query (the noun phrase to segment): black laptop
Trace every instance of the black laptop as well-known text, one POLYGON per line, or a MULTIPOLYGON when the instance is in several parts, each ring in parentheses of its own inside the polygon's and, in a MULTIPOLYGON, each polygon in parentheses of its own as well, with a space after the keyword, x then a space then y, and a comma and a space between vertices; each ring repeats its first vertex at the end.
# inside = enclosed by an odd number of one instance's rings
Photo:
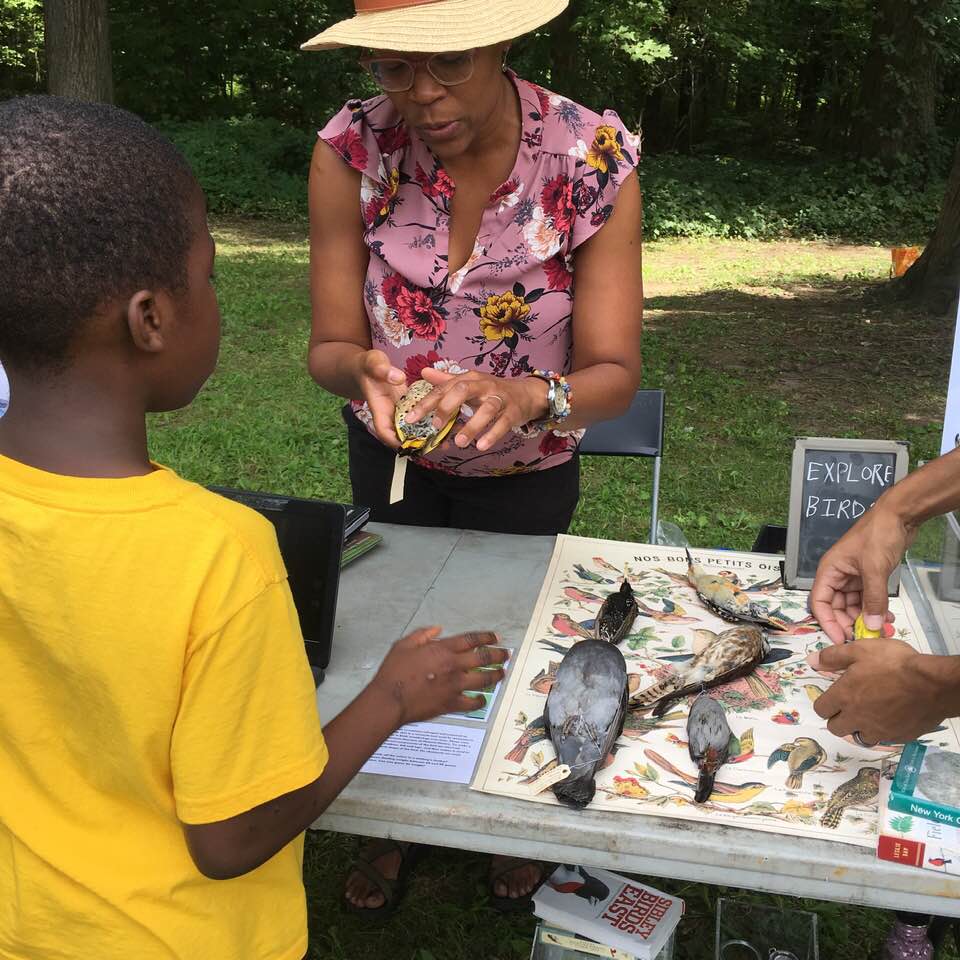
POLYGON ((213 492, 241 503, 261 513, 274 525, 305 642, 307 655, 317 683, 321 682, 330 661, 335 619, 342 547, 348 525, 356 530, 364 522, 369 510, 326 501, 296 498, 283 495, 211 486, 213 492))

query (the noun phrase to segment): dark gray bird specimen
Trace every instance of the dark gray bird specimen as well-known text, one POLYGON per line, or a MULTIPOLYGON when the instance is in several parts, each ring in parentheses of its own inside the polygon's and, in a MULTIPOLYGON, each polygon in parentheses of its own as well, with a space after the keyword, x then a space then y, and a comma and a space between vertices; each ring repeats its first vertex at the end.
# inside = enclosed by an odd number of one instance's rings
POLYGON ((727 761, 731 732, 722 707, 717 701, 702 692, 694 702, 690 710, 687 721, 688 748, 691 760, 698 765, 699 774, 694 799, 696 803, 704 803, 713 792, 715 776, 718 770, 727 761))
POLYGON ((558 668, 555 681, 548 694, 544 716, 547 731, 556 749, 559 762, 572 768, 569 776, 551 787, 559 801, 575 808, 583 808, 592 800, 596 789, 594 777, 622 732, 628 697, 628 684, 625 660, 619 650, 609 642, 591 639, 580 641, 567 652, 558 668))
POLYGON ((610 593, 603 602, 595 622, 595 635, 596 639, 617 644, 626 636, 638 614, 638 605, 629 581, 624 579, 618 591, 610 593))

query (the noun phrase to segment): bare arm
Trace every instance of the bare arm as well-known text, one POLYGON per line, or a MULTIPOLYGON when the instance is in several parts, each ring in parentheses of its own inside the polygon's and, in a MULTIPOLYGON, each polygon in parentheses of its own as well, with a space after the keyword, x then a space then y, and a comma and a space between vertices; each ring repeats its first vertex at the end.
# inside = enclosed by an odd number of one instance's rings
POLYGON ((960 449, 956 449, 926 464, 899 482, 884 495, 885 507, 897 515, 907 527, 915 528, 932 517, 960 508, 960 449))
POLYGON ((347 398, 367 401, 380 439, 392 447, 400 446, 391 423, 395 402, 402 396, 406 381, 403 371, 393 367, 383 352, 372 348, 369 322, 363 302, 363 289, 369 261, 369 252, 364 242, 360 206, 360 174, 345 164, 326 143, 318 139, 311 163, 309 182, 310 237, 310 263, 312 323, 308 354, 308 369, 313 379, 328 391, 347 398))
POLYGON ((610 220, 577 250, 574 261, 575 292, 573 315, 573 373, 568 379, 574 395, 573 410, 563 429, 571 430, 620 415, 629 407, 641 379, 641 340, 643 309, 642 259, 642 201, 638 178, 635 171, 621 185, 610 220))
POLYGON ((325 810, 387 737, 405 723, 429 718, 445 712, 471 710, 478 706, 477 698, 465 697, 462 691, 487 689, 503 678, 503 669, 477 669, 502 664, 509 652, 491 645, 497 641, 495 633, 477 632, 436 640, 440 628, 428 628, 405 637, 394 645, 371 684, 324 729, 330 759, 321 777, 311 783, 229 819, 208 824, 183 824, 187 845, 198 869, 213 880, 239 876, 263 864, 303 831, 325 810))
POLYGON ((312 323, 308 357, 308 371, 318 384, 336 394, 355 399, 362 399, 358 375, 362 354, 371 349, 369 325, 363 305, 363 286, 368 264, 368 251, 363 241, 363 228, 360 211, 360 173, 346 165, 325 142, 318 139, 314 150, 309 174, 310 272, 312 323))

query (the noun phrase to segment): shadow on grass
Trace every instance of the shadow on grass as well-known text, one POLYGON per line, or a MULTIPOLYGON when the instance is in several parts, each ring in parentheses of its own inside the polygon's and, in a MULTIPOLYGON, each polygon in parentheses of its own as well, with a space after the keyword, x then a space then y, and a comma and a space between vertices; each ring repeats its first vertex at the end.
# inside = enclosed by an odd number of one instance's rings
POLYGON ((883 282, 839 280, 822 273, 765 282, 763 286, 648 298, 645 350, 654 360, 658 340, 670 341, 674 352, 680 346, 687 359, 770 390, 790 404, 790 423, 799 431, 831 430, 840 432, 887 425, 891 417, 909 425, 941 424, 952 339, 952 321, 885 298, 883 282))

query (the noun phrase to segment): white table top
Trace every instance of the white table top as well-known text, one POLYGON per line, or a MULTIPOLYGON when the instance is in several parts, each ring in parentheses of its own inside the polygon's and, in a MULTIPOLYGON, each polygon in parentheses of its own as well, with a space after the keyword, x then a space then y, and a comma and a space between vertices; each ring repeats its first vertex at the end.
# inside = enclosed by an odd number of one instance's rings
MULTIPOLYGON (((721 825, 693 823, 675 819, 553 807, 471 791, 467 785, 360 774, 313 826, 322 829, 593 866, 653 877, 666 877, 945 916, 960 916, 960 880, 936 872, 878 861, 871 849, 816 839, 789 837, 721 825)), ((321 718, 328 722, 369 682, 391 642, 414 627, 440 623, 447 634, 474 628, 494 629, 515 649, 522 642, 552 551, 553 537, 526 537, 444 529, 370 524, 368 528, 383 535, 385 542, 347 567, 342 576, 331 665, 317 695, 321 718)))

